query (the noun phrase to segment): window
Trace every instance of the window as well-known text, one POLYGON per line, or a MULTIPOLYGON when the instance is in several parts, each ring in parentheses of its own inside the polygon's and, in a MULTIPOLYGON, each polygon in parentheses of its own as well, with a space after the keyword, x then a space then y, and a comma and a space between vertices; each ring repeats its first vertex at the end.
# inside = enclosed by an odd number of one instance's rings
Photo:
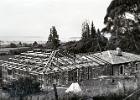
POLYGON ((138 69, 138 65, 136 63, 135 68, 136 66, 136 72, 138 69))
POLYGON ((112 79, 112 83, 115 83, 115 81, 116 80, 112 79))
POLYGON ((120 66, 120 74, 123 74, 124 72, 124 66, 120 66))
POLYGON ((139 70, 140 63, 138 61, 136 64, 136 70, 139 70))

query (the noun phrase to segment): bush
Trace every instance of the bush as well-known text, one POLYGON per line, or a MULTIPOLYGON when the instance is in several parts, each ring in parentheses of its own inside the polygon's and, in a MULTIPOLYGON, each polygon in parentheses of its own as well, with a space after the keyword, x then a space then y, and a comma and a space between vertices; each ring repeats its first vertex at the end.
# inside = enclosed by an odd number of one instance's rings
POLYGON ((105 96, 97 96, 93 97, 93 100, 123 100, 125 96, 123 95, 109 94, 111 95, 105 96))
POLYGON ((18 46, 14 43, 10 43, 10 48, 16 48, 18 46))
POLYGON ((5 90, 7 90, 10 94, 12 96, 24 96, 32 94, 37 93, 41 91, 40 84, 39 82, 32 78, 27 77, 23 78, 24 77, 20 78, 17 80, 13 81, 9 84, 6 85, 5 90))
MULTIPOLYGON (((89 98, 88 96, 81 94, 77 94, 69 93, 67 94, 66 94, 60 98, 58 99, 61 100, 89 100, 90 96, 89 98)), ((92 100, 92 98, 90 99, 91 100, 92 100)))

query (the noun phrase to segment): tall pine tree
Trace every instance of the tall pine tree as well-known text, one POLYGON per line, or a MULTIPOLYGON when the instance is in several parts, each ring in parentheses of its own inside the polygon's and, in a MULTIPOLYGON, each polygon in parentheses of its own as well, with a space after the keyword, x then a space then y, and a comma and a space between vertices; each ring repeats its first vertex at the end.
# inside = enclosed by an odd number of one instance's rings
POLYGON ((82 25, 82 40, 86 40, 86 39, 90 38, 90 30, 89 25, 87 21, 85 21, 82 25))
POLYGON ((48 38, 48 42, 52 42, 52 34, 50 33, 48 38))
POLYGON ((93 21, 92 21, 90 33, 91 33, 90 36, 91 34, 91 38, 95 38, 96 32, 96 30, 94 26, 93 21))
POLYGON ((57 49, 58 48, 60 44, 59 35, 58 36, 57 31, 55 27, 56 26, 52 26, 52 28, 50 28, 50 34, 48 38, 48 43, 50 43, 50 45, 48 46, 52 46, 48 48, 54 49, 57 49))

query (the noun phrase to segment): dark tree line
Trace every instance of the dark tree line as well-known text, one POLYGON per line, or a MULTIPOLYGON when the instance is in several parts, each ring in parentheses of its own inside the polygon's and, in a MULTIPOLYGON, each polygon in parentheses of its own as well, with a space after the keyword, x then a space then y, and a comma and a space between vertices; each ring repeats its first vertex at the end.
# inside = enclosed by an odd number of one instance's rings
POLYGON ((85 21, 82 25, 82 36, 80 40, 78 41, 71 41, 66 43, 63 47, 66 51, 73 53, 80 53, 95 52, 100 52, 104 50, 105 50, 106 45, 107 41, 107 40, 101 33, 99 29, 96 30, 94 25, 92 21, 91 26, 91 28, 89 25, 87 21, 85 21))

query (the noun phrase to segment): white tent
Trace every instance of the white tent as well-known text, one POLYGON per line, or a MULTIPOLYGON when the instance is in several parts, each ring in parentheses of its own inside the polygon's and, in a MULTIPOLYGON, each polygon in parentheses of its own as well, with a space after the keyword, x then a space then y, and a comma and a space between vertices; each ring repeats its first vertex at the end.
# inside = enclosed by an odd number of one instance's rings
POLYGON ((123 89, 123 84, 120 82, 118 82, 118 89, 123 89))
POLYGON ((82 91, 78 83, 72 83, 69 88, 64 92, 68 93, 70 92, 75 93, 81 93, 82 91))

